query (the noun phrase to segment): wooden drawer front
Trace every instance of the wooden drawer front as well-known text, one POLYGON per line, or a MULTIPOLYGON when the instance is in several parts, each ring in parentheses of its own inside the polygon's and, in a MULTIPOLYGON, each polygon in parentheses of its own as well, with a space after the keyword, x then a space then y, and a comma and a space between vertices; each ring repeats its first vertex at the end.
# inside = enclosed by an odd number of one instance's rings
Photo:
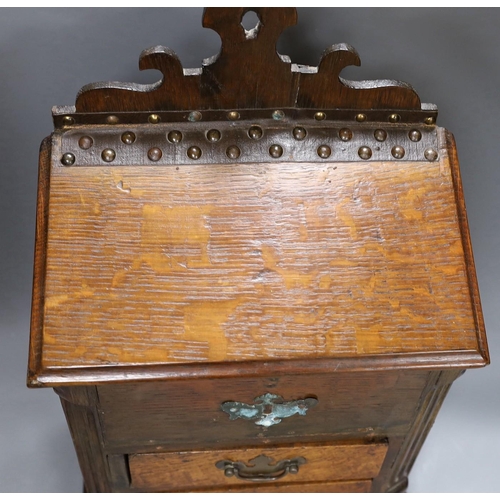
POLYGON ((98 388, 102 422, 106 447, 109 453, 127 454, 132 450, 137 453, 199 449, 237 448, 262 445, 262 437, 275 444, 343 441, 362 438, 404 436, 413 417, 429 374, 423 371, 393 371, 387 372, 346 373, 309 375, 292 375, 273 378, 265 377, 246 377, 227 379, 186 380, 102 386, 98 388), (255 398, 267 393, 281 395, 286 402, 314 396, 319 402, 304 415, 295 415, 282 419, 278 424, 266 427, 256 424, 257 420, 232 419, 220 408, 223 402, 234 401, 252 404, 255 398))
POLYGON ((210 489, 209 492, 244 493, 336 493, 366 493, 371 492, 372 484, 372 480, 364 480, 362 481, 333 481, 313 483, 273 483, 266 485, 252 485, 240 487, 227 487, 223 489, 210 489))
POLYGON ((330 481, 364 480, 373 478, 378 475, 387 451, 387 443, 361 444, 340 444, 321 446, 310 445, 291 447, 253 448, 233 450, 196 451, 130 455, 129 462, 132 488, 153 491, 181 490, 244 485, 254 480, 259 483, 270 483, 260 476, 256 478, 254 470, 259 466, 259 460, 255 461, 259 456, 261 470, 263 460, 265 473, 280 483, 297 483, 330 481), (231 471, 232 476, 228 477, 223 465, 231 463, 246 469, 235 472, 231 465, 226 465, 231 471), (287 462, 297 464, 297 471, 292 474, 292 469, 286 470, 287 462), (247 479, 240 479, 239 474, 247 479))

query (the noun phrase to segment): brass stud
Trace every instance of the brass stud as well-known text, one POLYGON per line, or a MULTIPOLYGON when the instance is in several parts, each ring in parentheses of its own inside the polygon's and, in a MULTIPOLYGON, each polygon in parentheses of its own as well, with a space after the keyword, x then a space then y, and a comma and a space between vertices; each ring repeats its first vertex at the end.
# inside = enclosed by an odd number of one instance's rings
POLYGON ((315 120, 320 121, 326 119, 326 114, 323 112, 316 112, 314 116, 315 120))
POLYGON ((73 117, 69 116, 64 116, 62 119, 63 125, 65 126, 69 126, 74 124, 75 123, 75 119, 73 117))
POLYGON ((236 111, 231 111, 227 113, 227 118, 230 120, 238 120, 240 117, 240 113, 236 111))
POLYGON ((81 136, 78 142, 79 147, 84 150, 87 150, 91 148, 93 144, 93 140, 91 137, 87 136, 81 136))
POLYGON ((411 130, 408 134, 409 139, 413 142, 418 142, 421 140, 422 136, 421 132, 419 130, 413 129, 415 130, 411 130))
POLYGON ((200 158, 202 154, 202 152, 200 148, 196 146, 191 146, 187 151, 187 153, 188 157, 194 160, 196 160, 200 158))
POLYGON ((218 142, 221 138, 221 133, 219 130, 215 129, 212 129, 208 131, 206 135, 207 139, 211 142, 218 142))
POLYGON ((104 161, 109 163, 110 162, 114 161, 116 154, 114 150, 112 149, 106 148, 108 149, 104 149, 101 154, 101 157, 104 161))
POLYGON ((355 118, 357 122, 362 122, 366 121, 367 117, 366 114, 360 113, 358 114, 357 114, 355 118))
POLYGON ((392 123, 396 123, 400 122, 401 118, 402 117, 398 114, 394 113, 389 116, 389 121, 392 123))
POLYGON ((173 130, 169 132, 167 136, 168 141, 175 144, 180 143, 182 140, 183 136, 181 132, 177 130, 173 130))
POLYGON ((119 118, 118 117, 114 115, 111 115, 106 118, 106 122, 109 124, 117 124, 119 122, 119 118))
POLYGON ((147 154, 150 161, 156 162, 160 160, 162 156, 162 151, 161 149, 157 147, 150 148, 147 154))
POLYGON ((282 156, 283 154, 283 149, 280 145, 276 144, 274 144, 270 146, 269 150, 269 154, 274 158, 278 158, 282 156))
POLYGON ((351 140, 353 136, 353 134, 351 130, 347 128, 344 128, 339 131, 339 137, 342 141, 346 142, 351 140))
POLYGON ((431 148, 429 148, 425 150, 424 155, 427 160, 432 162, 437 160, 438 159, 438 155, 437 151, 431 148))
POLYGON ((281 120, 285 117, 285 113, 281 110, 274 110, 272 114, 272 118, 275 120, 281 120))
POLYGON ((427 125, 432 125, 436 122, 435 121, 434 117, 430 116, 432 117, 428 117, 424 119, 424 123, 427 125))
POLYGON ((385 130, 381 129, 376 129, 374 132, 374 137, 377 141, 382 142, 384 142, 387 138, 387 133, 385 130))
POLYGON ((301 127, 295 127, 293 130, 293 135, 296 140, 304 140, 307 135, 307 132, 305 128, 301 127))
POLYGON ((231 159, 237 159, 240 155, 241 154, 240 150, 237 146, 233 145, 227 148, 226 153, 227 157, 231 159))
POLYGON ((257 126, 253 126, 248 130, 248 134, 251 139, 257 140, 261 138, 263 134, 263 131, 261 127, 257 126))
POLYGON ((189 113, 188 117, 188 121, 192 122, 196 122, 201 120, 202 118, 202 113, 198 111, 193 111, 189 113))
POLYGON ((365 146, 361 146, 358 151, 358 155, 363 159, 366 160, 370 159, 372 155, 372 151, 369 147, 365 146))
POLYGON ((318 156, 324 159, 330 157, 331 153, 331 149, 329 146, 325 145, 322 145, 318 147, 317 152, 318 156))
POLYGON ((61 163, 66 166, 70 166, 74 164, 75 160, 75 156, 71 153, 66 153, 62 155, 61 159, 61 163))
POLYGON ((150 114, 148 118, 149 123, 154 124, 156 124, 160 122, 161 120, 160 116, 157 114, 150 114))
POLYGON ((403 158, 405 154, 405 150, 402 146, 396 145, 391 149, 391 153, 393 157, 397 159, 401 159, 403 158))
POLYGON ((136 139, 136 134, 130 131, 125 131, 121 136, 121 141, 125 144, 130 145, 134 143, 136 139))

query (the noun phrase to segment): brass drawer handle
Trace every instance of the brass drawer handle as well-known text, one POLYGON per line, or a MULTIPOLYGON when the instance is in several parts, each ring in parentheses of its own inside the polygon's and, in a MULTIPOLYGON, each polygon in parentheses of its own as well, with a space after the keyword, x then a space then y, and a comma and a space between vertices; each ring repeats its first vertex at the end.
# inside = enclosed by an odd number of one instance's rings
POLYGON ((284 402, 282 397, 278 395, 267 393, 254 399, 255 404, 252 405, 240 402, 230 401, 222 403, 221 409, 229 415, 231 420, 235 420, 239 418, 250 420, 257 420, 254 424, 268 427, 280 423, 282 419, 292 416, 296 414, 305 416, 308 409, 314 407, 318 402, 317 398, 310 397, 299 400, 284 402))
POLYGON ((266 482, 275 481, 282 478, 288 474, 297 474, 299 471, 299 466, 306 463, 306 459, 302 457, 298 457, 291 459, 282 460, 273 465, 273 459, 264 455, 261 455, 248 461, 249 466, 242 462, 234 462, 226 460, 219 461, 214 465, 219 469, 223 469, 226 477, 235 477, 239 479, 257 482, 266 482))

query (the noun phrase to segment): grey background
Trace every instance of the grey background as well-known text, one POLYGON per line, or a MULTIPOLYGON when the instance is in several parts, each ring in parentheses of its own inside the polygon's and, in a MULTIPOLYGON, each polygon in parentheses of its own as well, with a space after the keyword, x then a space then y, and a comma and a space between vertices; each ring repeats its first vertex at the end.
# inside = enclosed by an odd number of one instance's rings
MULTIPOLYGON (((51 106, 73 104, 78 89, 88 82, 105 80, 153 82, 160 76, 154 71, 140 73, 136 67, 141 50, 160 43, 176 50, 185 67, 199 67, 202 59, 218 52, 219 40, 215 32, 201 28, 201 8, 129 9, 2 9, 0 16, 0 248, 0 492, 81 492, 81 478, 72 444, 57 397, 50 389, 28 390, 25 386, 29 331, 38 152, 40 141, 52 131, 51 106)), ((394 78, 412 83, 423 101, 437 104, 441 113, 437 123, 453 131, 457 140, 473 246, 493 365, 483 369, 469 371, 454 384, 410 476, 410 492, 498 492, 498 467, 500 463, 499 387, 500 317, 499 297, 500 265, 497 256, 500 239, 499 96, 500 80, 500 9, 367 9, 299 8, 299 24, 284 33, 277 48, 298 63, 316 65, 323 50, 333 43, 346 42, 354 46, 361 56, 362 68, 348 68, 342 75, 354 79, 394 78)))

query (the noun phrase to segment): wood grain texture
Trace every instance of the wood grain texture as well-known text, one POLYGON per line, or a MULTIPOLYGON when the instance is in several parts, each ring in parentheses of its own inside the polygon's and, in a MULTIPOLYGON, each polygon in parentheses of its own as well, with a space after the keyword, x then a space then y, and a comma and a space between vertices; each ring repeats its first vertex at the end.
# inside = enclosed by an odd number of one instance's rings
POLYGON ((339 373, 351 372, 355 373, 366 372, 394 371, 401 369, 436 370, 454 368, 459 369, 485 367, 485 360, 481 354, 474 350, 452 351, 439 352, 375 355, 364 355, 356 357, 340 357, 317 359, 312 363, 308 359, 277 360, 263 362, 256 361, 217 363, 155 364, 139 365, 116 365, 56 368, 49 368, 35 373, 34 380, 38 386, 60 387, 67 386, 79 386, 83 384, 117 384, 125 382, 181 380, 190 380, 198 378, 223 377, 237 378, 255 375, 257 372, 262 376, 278 376, 290 373, 317 374, 332 371, 339 373))
POLYGON ((68 169, 52 164, 43 349, 44 368, 141 363, 192 363, 305 358, 478 349, 462 241, 446 144, 442 144, 439 162, 395 164, 385 162, 313 164, 198 165, 173 169, 150 167, 68 169))
POLYGON ((215 464, 222 460, 247 463, 262 454, 272 458, 274 463, 299 457, 306 458, 306 463, 300 466, 297 474, 288 474, 278 481, 282 483, 332 481, 370 479, 377 475, 387 452, 387 444, 332 444, 326 445, 261 448, 227 450, 193 451, 139 455, 130 455, 129 460, 132 487, 142 489, 160 491, 169 486, 178 490, 205 487, 212 487, 241 484, 242 480, 235 477, 226 477, 223 471, 216 468, 215 464))
POLYGON ((111 455, 107 455, 107 462, 109 473, 110 482, 112 485, 113 492, 125 492, 130 491, 130 473, 128 461, 128 456, 124 455, 111 455))
POLYGON ((37 378, 40 371, 43 336, 43 317, 45 286, 46 260, 48 212, 49 204, 48 204, 50 181, 51 137, 47 137, 41 143, 39 155, 39 167, 37 201, 37 211, 35 237, 35 250, 33 276, 32 307, 31 314, 29 358, 27 380, 28 386, 35 387, 39 385, 37 378))
POLYGON ((450 164, 452 171, 452 176, 456 201, 457 213, 459 218, 462 241, 467 267, 469 289, 477 334, 479 351, 486 364, 490 363, 489 352, 477 279, 466 209, 458 157, 457 149, 454 137, 451 132, 446 131, 445 135, 450 164))
POLYGON ((257 486, 253 485, 247 485, 240 487, 236 486, 226 487, 222 489, 207 489, 206 492, 211 493, 219 492, 232 493, 366 493, 370 492, 372 481, 367 480, 365 481, 340 481, 313 483, 300 483, 278 484, 261 485, 257 486))
POLYGON ((92 493, 101 492, 111 492, 112 488, 105 454, 104 454, 101 428, 95 404, 95 387, 81 387, 68 390, 76 393, 70 399, 85 403, 85 405, 71 403, 67 399, 61 398, 61 402, 76 451, 84 482, 86 492, 92 493), (93 400, 94 406, 86 406, 93 400))
POLYGON ((373 489, 379 492, 396 492, 406 489, 408 482, 408 476, 422 446, 433 425, 442 404, 453 382, 461 372, 457 370, 447 370, 440 372, 435 372, 430 374, 428 385, 424 391, 410 428, 404 439, 394 460, 383 465, 388 468, 374 480, 373 489))
POLYGON ((214 30, 221 36, 221 49, 219 54, 204 61, 202 68, 195 70, 184 70, 180 61, 172 50, 162 46, 151 47, 141 54, 139 65, 140 69, 157 69, 163 74, 162 80, 152 85, 110 82, 89 84, 81 89, 76 100, 77 113, 101 112, 187 110, 297 107, 363 109, 421 109, 420 99, 411 86, 402 82, 389 80, 353 82, 342 79, 339 74, 347 65, 360 65, 359 56, 353 48, 346 44, 337 44, 326 50, 317 69, 292 64, 288 57, 277 54, 276 43, 283 30, 296 24, 297 18, 296 8, 237 7, 233 8, 206 8, 203 17, 203 26, 214 30), (255 30, 247 32, 241 24, 242 18, 250 10, 254 11, 261 20, 255 30))
POLYGON ((101 417, 107 453, 129 453, 131 449, 139 453, 196 449, 203 443, 203 449, 216 449, 221 447, 256 446, 261 443, 274 444, 298 442, 315 442, 354 439, 392 438, 405 435, 416 411, 422 393, 427 384, 429 374, 425 371, 400 370, 376 373, 331 373, 320 375, 293 374, 271 377, 216 378, 196 380, 117 384, 98 386, 101 417), (236 401, 250 404, 257 397, 268 392, 279 395, 287 401, 312 397, 316 397, 319 403, 304 416, 295 415, 267 428, 257 425, 252 421, 240 419, 232 420, 221 410, 221 404, 227 401, 236 401))

